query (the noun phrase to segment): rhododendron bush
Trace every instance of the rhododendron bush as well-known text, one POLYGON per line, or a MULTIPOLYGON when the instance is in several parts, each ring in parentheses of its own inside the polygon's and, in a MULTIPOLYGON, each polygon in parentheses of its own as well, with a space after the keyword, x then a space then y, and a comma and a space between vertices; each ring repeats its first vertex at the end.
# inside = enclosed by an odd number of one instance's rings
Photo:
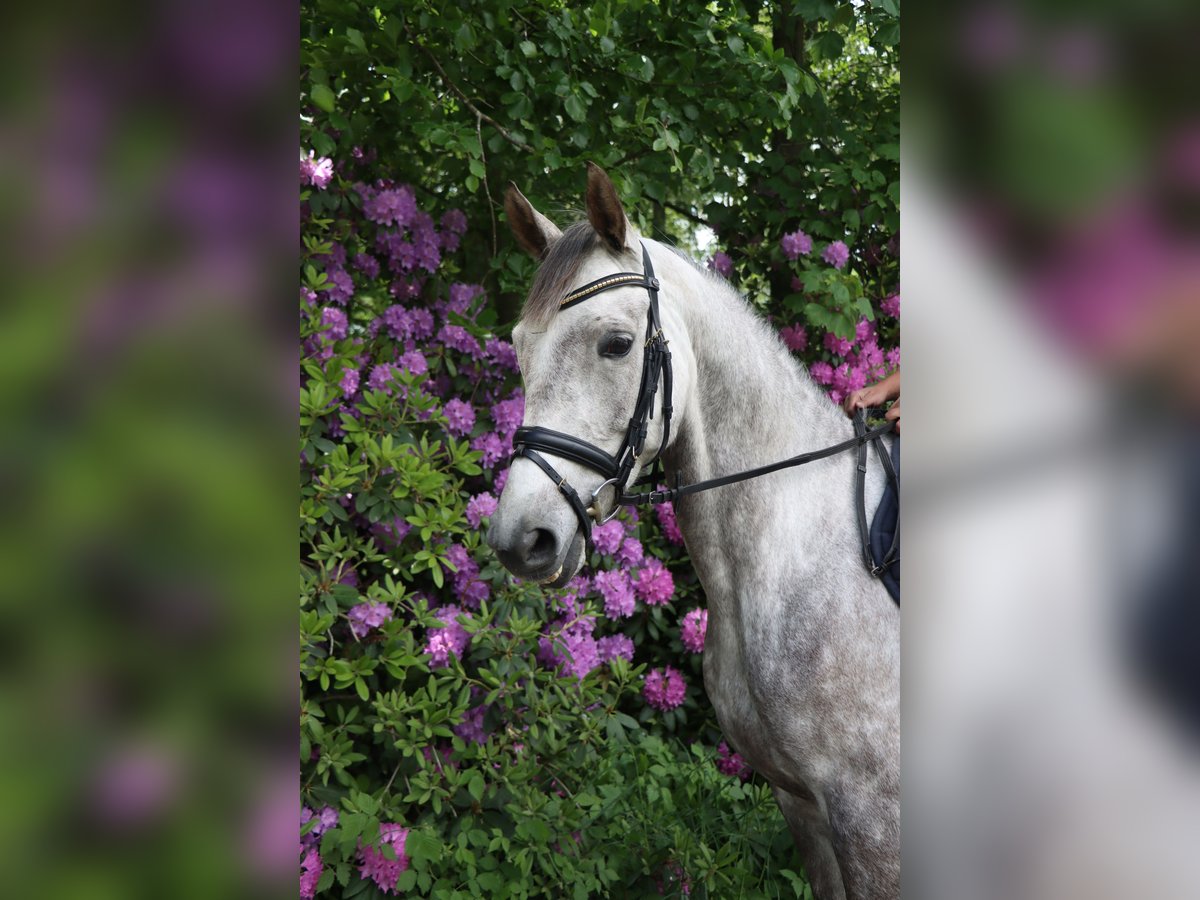
POLYGON ((695 884, 732 892, 789 890, 791 848, 767 787, 730 759, 700 684, 707 614, 669 505, 640 515, 632 511, 596 529, 591 566, 560 591, 512 580, 482 543, 505 479, 512 434, 522 421, 523 401, 515 357, 480 286, 460 281, 459 245, 469 223, 454 209, 429 208, 410 185, 393 183, 368 149, 341 160, 302 156, 304 258, 299 308, 301 333, 302 777, 300 884, 302 897, 414 893, 444 897, 686 892, 695 884))

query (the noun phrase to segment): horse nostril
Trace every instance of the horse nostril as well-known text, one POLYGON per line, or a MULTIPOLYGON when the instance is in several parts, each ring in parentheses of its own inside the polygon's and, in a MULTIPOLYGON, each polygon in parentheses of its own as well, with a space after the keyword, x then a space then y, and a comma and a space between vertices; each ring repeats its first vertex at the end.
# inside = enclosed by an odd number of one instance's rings
POLYGON ((525 564, 531 568, 535 568, 552 563, 558 557, 558 550, 557 541, 553 533, 545 529, 538 528, 526 532, 522 541, 522 549, 525 564))

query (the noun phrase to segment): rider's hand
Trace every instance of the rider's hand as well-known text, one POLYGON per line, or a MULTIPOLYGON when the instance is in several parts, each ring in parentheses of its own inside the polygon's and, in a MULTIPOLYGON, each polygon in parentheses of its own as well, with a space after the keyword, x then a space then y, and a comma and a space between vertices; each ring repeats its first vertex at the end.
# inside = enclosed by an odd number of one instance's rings
POLYGON ((897 370, 881 381, 875 384, 853 392, 847 397, 844 403, 844 409, 848 415, 852 415, 856 409, 882 407, 887 401, 900 398, 900 372, 897 370))
POLYGON ((901 412, 899 398, 887 411, 884 416, 885 420, 895 421, 895 430, 896 434, 900 434, 900 418, 901 412))

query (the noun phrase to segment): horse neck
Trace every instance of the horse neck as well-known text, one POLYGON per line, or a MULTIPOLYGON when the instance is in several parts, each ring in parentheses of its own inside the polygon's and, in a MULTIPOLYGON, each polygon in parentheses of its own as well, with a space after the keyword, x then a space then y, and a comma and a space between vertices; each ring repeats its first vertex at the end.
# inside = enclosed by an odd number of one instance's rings
MULTIPOLYGON (((849 422, 822 393, 803 368, 790 355, 771 328, 750 310, 746 302, 725 284, 690 267, 691 296, 675 306, 687 327, 692 365, 691 384, 681 412, 678 435, 665 459, 687 482, 723 475, 784 459, 803 451, 826 446, 849 437, 849 422)), ((746 495, 746 491, 718 491, 712 494, 730 498, 746 495)))

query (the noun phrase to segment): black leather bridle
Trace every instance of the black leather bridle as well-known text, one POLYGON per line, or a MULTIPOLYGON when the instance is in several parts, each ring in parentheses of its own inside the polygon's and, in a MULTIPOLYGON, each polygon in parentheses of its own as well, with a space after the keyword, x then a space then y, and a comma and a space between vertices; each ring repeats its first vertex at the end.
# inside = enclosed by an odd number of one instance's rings
POLYGON ((609 521, 627 501, 626 486, 634 465, 644 449, 650 420, 654 417, 654 401, 661 383, 663 390, 663 435, 650 465, 657 460, 669 441, 672 412, 672 380, 671 357, 661 326, 658 301, 659 283, 646 247, 642 245, 643 273, 621 272, 596 280, 569 293, 560 303, 560 310, 565 310, 606 291, 627 287, 645 287, 649 296, 646 336, 639 394, 622 443, 615 456, 579 438, 539 426, 521 427, 514 433, 514 457, 524 457, 535 463, 556 485, 571 506, 578 520, 589 554, 592 550, 592 525, 609 521), (601 473, 605 480, 592 491, 586 506, 577 492, 543 456, 542 452, 564 457, 601 473), (609 486, 614 487, 615 495, 611 510, 605 515, 599 508, 599 494, 609 486))
POLYGON ((879 439, 894 429, 893 421, 872 429, 866 429, 864 411, 858 410, 854 417, 855 437, 839 443, 750 470, 686 485, 631 494, 625 490, 634 465, 644 449, 649 422, 654 416, 653 403, 661 382, 663 390, 663 436, 649 464, 652 468, 669 441, 672 412, 672 380, 671 357, 661 326, 658 300, 660 287, 647 248, 642 244, 643 273, 619 272, 594 281, 568 293, 560 303, 560 310, 570 308, 608 290, 632 286, 645 288, 650 296, 640 389, 621 447, 615 456, 577 437, 538 426, 520 427, 515 433, 513 459, 521 456, 534 462, 556 485, 575 513, 589 554, 593 551, 592 526, 610 521, 623 505, 663 504, 683 496, 758 477, 858 448, 856 498, 864 564, 876 578, 898 560, 898 526, 893 544, 883 560, 874 560, 870 546, 865 507, 866 443, 873 444, 889 479, 896 487, 896 475, 879 439), (543 452, 569 459, 602 474, 605 480, 591 492, 588 505, 558 471, 542 456, 543 452), (610 485, 615 491, 612 507, 605 515, 599 508, 599 494, 610 485))

